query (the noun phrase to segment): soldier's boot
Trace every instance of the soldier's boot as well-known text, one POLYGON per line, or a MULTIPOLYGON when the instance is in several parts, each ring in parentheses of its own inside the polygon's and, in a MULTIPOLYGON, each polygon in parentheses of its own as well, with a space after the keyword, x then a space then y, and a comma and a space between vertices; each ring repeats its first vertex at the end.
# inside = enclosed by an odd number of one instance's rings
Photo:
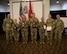
POLYGON ((7 40, 6 42, 7 46, 9 44, 9 40, 7 40))
POLYGON ((48 39, 47 44, 49 44, 50 43, 48 39))
POLYGON ((20 42, 16 40, 15 43, 16 44, 18 44, 20 42))
POLYGON ((23 43, 24 44, 25 44, 24 40, 23 43))
POLYGON ((57 40, 55 40, 54 43, 55 47, 57 44, 57 40))
POLYGON ((14 43, 12 42, 14 41, 10 40, 11 43, 14 43))
POLYGON ((45 44, 44 40, 42 43, 45 44))
POLYGON ((40 41, 40 44, 42 44, 42 41, 40 41))
POLYGON ((35 41, 30 42, 33 44, 34 42, 35 41))
POLYGON ((61 45, 61 41, 58 41, 57 45, 60 46, 61 45))
POLYGON ((25 43, 27 44, 27 40, 25 43))
POLYGON ((51 45, 52 45, 52 42, 48 43, 51 45))
POLYGON ((37 41, 35 39, 34 43, 37 44, 37 41))

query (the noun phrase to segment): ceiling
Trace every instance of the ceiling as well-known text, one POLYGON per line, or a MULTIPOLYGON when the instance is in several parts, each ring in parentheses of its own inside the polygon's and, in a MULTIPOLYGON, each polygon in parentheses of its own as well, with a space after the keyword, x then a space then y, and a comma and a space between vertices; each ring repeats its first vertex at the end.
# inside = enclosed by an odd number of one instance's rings
POLYGON ((9 0, 0 0, 0 3, 8 3, 9 0))
MULTIPOLYGON (((0 0, 0 3, 8 3, 9 0, 0 0)), ((57 0, 50 0, 50 2, 51 4, 56 3, 57 0)), ((63 3, 64 1, 67 1, 67 0, 59 0, 60 1, 60 3, 63 3)), ((37 0, 37 1, 42 1, 42 0, 37 0)), ((36 0, 35 0, 36 1, 36 0)))
MULTIPOLYGON (((57 0, 50 0, 50 4, 54 4, 58 1, 57 0)), ((66 0, 58 0, 60 4, 61 4, 66 0)))

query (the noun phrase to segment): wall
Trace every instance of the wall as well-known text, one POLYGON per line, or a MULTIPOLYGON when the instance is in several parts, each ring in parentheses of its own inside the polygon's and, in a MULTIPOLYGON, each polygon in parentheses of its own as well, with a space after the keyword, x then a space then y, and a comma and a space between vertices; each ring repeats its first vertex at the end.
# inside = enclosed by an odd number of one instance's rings
POLYGON ((59 18, 62 19, 64 23, 64 27, 67 28, 67 17, 63 17, 59 18))
MULTIPOLYGON (((43 14, 42 14, 45 19, 45 22, 48 17, 50 4, 49 5, 50 0, 43 0, 43 14)), ((12 7, 13 8, 12 4, 13 2, 22 1, 20 0, 10 0, 10 11, 12 18, 14 13, 11 11, 13 11, 12 7)), ((37 11, 39 10, 36 9, 38 9, 37 6, 37 5, 35 5, 36 7, 35 6, 36 10, 36 14, 37 12, 39 13, 38 14, 40 13, 42 13, 37 11)), ((40 18, 42 17, 39 17, 39 22, 40 20, 40 18)), ((38 16, 39 16, 39 15, 36 15, 38 16)), ((28 0, 28 1, 29 1, 30 0, 28 0)), ((36 1, 37 0, 35 0, 35 1, 36 1)), ((39 6, 40 5, 38 5, 38 6, 39 6)))
POLYGON ((3 3, 5 4, 0 4, 0 12, 10 12, 10 8, 9 8, 8 4, 7 4, 3 3))
POLYGON ((57 3, 59 4, 55 3, 57 2, 53 3, 51 1, 50 6, 50 11, 59 10, 67 10, 67 1, 63 1, 62 3, 57 3))
MULTIPOLYGON (((41 1, 32 2, 32 8, 34 13, 35 13, 37 18, 40 20, 43 14, 43 5, 42 4, 43 2, 41 1), (37 7, 37 8, 36 7, 37 7)), ((20 11, 20 2, 14 2, 14 3, 12 3, 12 5, 13 7, 12 7, 13 10, 12 10, 13 14, 12 17, 13 19, 17 19, 18 20, 20 16, 19 14, 20 12, 19 11, 20 11)), ((26 5, 28 9, 29 12, 29 2, 26 2, 24 3, 24 2, 22 2, 22 8, 24 7, 24 5, 26 5)), ((24 15, 26 15, 27 19, 30 19, 28 18, 28 13, 24 15)), ((23 10, 23 9, 22 10, 23 10)))

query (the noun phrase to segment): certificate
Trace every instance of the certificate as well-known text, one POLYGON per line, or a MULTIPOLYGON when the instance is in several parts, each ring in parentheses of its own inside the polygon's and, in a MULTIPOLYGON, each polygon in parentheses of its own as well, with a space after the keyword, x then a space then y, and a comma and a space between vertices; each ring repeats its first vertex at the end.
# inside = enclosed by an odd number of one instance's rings
POLYGON ((51 26, 47 26, 47 31, 51 31, 52 29, 52 27, 51 26))
POLYGON ((44 25, 44 29, 46 29, 46 25, 44 25))

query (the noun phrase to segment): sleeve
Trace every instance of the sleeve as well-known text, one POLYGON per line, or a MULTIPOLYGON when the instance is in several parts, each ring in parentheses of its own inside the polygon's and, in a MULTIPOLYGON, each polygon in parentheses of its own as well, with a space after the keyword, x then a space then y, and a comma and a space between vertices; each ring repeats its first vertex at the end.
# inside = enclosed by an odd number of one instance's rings
POLYGON ((39 20, 37 18, 37 28, 39 24, 39 20))
POLYGON ((12 26, 12 30, 13 32, 14 25, 13 23, 12 26))
POLYGON ((27 22, 28 28, 30 24, 29 23, 29 19, 27 22))
POLYGON ((4 18, 3 23, 3 25, 2 26, 4 31, 5 27, 6 21, 4 18))
POLYGON ((11 18, 12 21, 11 26, 12 24, 12 29, 13 31, 14 23, 13 18, 12 20, 11 18))
POLYGON ((21 30, 20 29, 19 23, 18 25, 17 23, 18 28, 17 31, 21 30))
POLYGON ((48 21, 47 19, 46 22, 46 26, 48 22, 48 21))
POLYGON ((64 28, 64 23, 61 19, 61 29, 63 32, 64 28))
POLYGON ((19 22, 19 26, 21 29, 22 24, 21 26, 21 22, 19 22))
POLYGON ((32 19, 30 19, 29 22, 30 27, 31 27, 32 19))
POLYGON ((38 24, 38 30, 40 27, 40 21, 38 24))
POLYGON ((55 28, 55 20, 53 20, 53 31, 55 28))
POLYGON ((27 19, 26 23, 26 27, 29 27, 29 21, 27 19))

